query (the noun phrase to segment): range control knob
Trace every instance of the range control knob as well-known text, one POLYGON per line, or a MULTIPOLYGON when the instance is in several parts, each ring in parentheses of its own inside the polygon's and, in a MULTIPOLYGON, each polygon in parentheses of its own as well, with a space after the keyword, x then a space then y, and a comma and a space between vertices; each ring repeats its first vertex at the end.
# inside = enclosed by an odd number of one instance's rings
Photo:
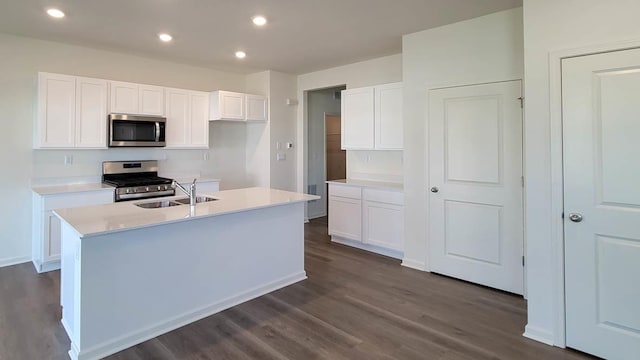
POLYGON ((128 187, 126 190, 125 188, 125 193, 127 193, 127 194, 131 192, 131 191, 128 187))
POLYGON ((157 191, 161 191, 161 186, 157 186, 157 191))
POLYGON ((150 188, 148 187, 146 187, 146 191, 149 192, 150 190, 150 188))

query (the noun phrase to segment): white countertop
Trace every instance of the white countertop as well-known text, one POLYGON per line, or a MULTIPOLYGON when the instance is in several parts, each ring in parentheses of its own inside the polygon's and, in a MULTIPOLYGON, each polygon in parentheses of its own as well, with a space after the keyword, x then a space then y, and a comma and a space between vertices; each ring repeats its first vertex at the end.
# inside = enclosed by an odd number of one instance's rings
POLYGON ((53 210, 57 216, 71 225, 79 234, 83 238, 105 234, 178 222, 189 221, 193 219, 220 215, 307 201, 319 199, 317 196, 265 188, 248 188, 207 193, 201 193, 197 195, 207 195, 220 200, 196 204, 195 209, 195 214, 190 214, 190 205, 173 206, 165 208, 149 209, 140 208, 134 204, 138 203, 185 197, 181 196, 124 202, 100 205, 53 210))
POLYGON ((326 183, 335 183, 335 184, 351 186, 362 187, 376 188, 396 190, 403 191, 403 184, 401 183, 382 182, 374 181, 363 180, 347 179, 342 179, 340 180, 336 180, 326 181, 326 183))
POLYGON ((115 187, 99 183, 88 183, 84 184, 73 184, 63 185, 43 186, 33 187, 32 191, 40 195, 49 195, 67 193, 72 193, 94 191, 113 191, 115 187))

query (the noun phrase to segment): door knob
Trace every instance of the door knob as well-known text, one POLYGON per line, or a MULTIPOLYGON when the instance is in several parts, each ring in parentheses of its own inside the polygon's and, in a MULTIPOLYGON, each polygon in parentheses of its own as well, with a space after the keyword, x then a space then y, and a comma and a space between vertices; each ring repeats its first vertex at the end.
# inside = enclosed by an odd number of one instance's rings
POLYGON ((437 193, 439 192, 439 188, 436 186, 432 187, 431 187, 430 191, 433 193, 437 193))
POLYGON ((583 220, 583 216, 581 214, 577 213, 570 213, 569 215, 569 219, 573 222, 579 223, 580 222, 583 220))

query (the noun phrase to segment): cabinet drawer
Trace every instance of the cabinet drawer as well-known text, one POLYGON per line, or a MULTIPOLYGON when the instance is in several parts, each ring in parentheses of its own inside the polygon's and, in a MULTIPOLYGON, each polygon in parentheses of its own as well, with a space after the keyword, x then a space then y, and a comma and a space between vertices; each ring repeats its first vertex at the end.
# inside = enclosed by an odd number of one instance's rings
POLYGON ((340 185, 330 184, 329 187, 329 196, 336 196, 349 198, 356 199, 362 199, 362 191, 360 187, 348 186, 344 186, 340 185))
POLYGON ((43 203, 44 211, 46 211, 63 208, 70 208, 75 207, 110 203, 114 201, 114 195, 113 190, 103 190, 99 191, 91 191, 87 192, 63 194, 49 195, 43 197, 43 203))
POLYGON ((383 190, 379 189, 375 189, 365 188, 364 191, 364 199, 367 201, 372 201, 400 205, 404 205, 404 193, 399 191, 383 190))

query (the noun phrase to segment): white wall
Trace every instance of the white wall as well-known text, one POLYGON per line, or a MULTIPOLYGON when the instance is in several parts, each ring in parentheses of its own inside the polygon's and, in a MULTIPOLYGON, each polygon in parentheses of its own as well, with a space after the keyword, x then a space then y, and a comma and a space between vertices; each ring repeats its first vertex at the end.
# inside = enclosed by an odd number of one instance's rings
POLYGON ((60 177, 73 177, 79 180, 96 179, 101 175, 100 161, 149 158, 164 159, 159 167, 166 172, 179 172, 188 175, 211 175, 222 178, 221 187, 225 188, 244 185, 245 139, 245 127, 237 127, 226 124, 212 124, 210 128, 211 138, 210 160, 204 162, 202 150, 155 150, 133 149, 65 151, 32 150, 33 126, 36 111, 37 71, 43 71, 206 91, 218 89, 244 91, 244 75, 228 73, 112 52, 0 34, 0 115, 2 123, 0 134, 0 164, 2 171, 0 178, 0 196, 3 200, 0 206, 0 265, 30 259, 31 216, 30 187, 32 182, 52 181, 60 177), (63 155, 73 155, 74 163, 65 167, 63 163, 63 155))
POLYGON ((405 200, 405 254, 403 265, 429 270, 428 257, 428 229, 429 224, 428 201, 428 137, 427 130, 428 118, 427 99, 428 89, 446 86, 475 84, 523 78, 523 54, 522 9, 517 8, 429 30, 403 36, 404 110, 404 178, 405 200))
POLYGON ((557 128, 560 122, 551 124, 550 106, 549 56, 551 52, 560 51, 595 45, 602 45, 631 40, 640 41, 640 28, 638 21, 640 2, 635 0, 600 1, 596 0, 524 0, 525 71, 525 119, 526 200, 528 293, 528 335, 559 346, 564 344, 561 310, 563 306, 559 288, 552 288, 552 278, 559 273, 558 267, 551 255, 553 247, 563 247, 552 239, 552 229, 559 220, 561 208, 552 213, 551 205, 552 185, 556 187, 562 184, 552 183, 551 172, 551 157, 556 155, 552 151, 551 136, 552 126, 557 128))
POLYGON ((271 149, 270 154, 271 188, 292 191, 296 191, 296 159, 298 143, 296 142, 297 114, 297 107, 294 105, 286 105, 286 99, 296 99, 297 83, 297 77, 294 75, 270 71, 270 92, 269 96, 270 108, 270 121, 271 149), (287 156, 285 160, 276 160, 277 153, 281 153, 287 156), (292 143, 293 147, 288 149, 284 147, 286 143, 292 143), (281 148, 277 150, 277 143, 280 143, 281 148))
MULTIPOLYGON (((247 186, 251 186, 270 187, 270 127, 268 122, 248 122, 242 124, 246 129, 246 168, 247 186)), ((270 71, 265 71, 247 75, 245 88, 247 93, 266 96, 270 95, 270 71)))
MULTIPOLYGON (((306 192, 307 156, 306 144, 307 128, 307 117, 308 112, 306 98, 307 91, 341 86, 345 85, 349 88, 354 88, 402 81, 402 54, 396 54, 375 59, 319 71, 300 75, 298 77, 298 98, 300 102, 298 113, 297 143, 304 145, 298 147, 297 158, 297 190, 306 192)), ((356 166, 360 169, 388 169, 392 170, 401 167, 401 156, 372 156, 371 158, 380 162, 360 164, 362 157, 347 156, 347 175, 351 166, 356 166)), ((364 170, 364 174, 373 174, 372 180, 382 180, 374 176, 381 173, 377 170, 371 172, 364 170)), ((361 153, 373 153, 368 150, 361 153)), ((398 150, 396 153, 401 154, 398 150)))

